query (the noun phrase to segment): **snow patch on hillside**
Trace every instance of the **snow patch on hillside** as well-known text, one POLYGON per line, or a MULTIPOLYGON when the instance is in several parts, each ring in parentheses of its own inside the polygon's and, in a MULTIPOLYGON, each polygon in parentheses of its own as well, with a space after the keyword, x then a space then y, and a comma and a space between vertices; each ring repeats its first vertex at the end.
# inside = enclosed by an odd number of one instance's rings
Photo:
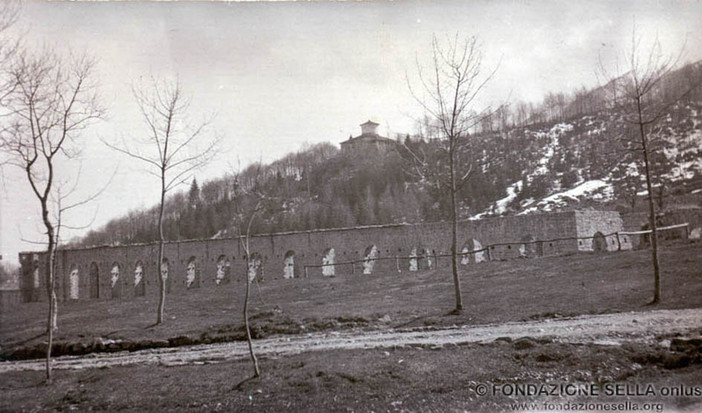
POLYGON ((554 156, 555 150, 558 145, 558 138, 565 133, 573 130, 573 125, 565 123, 560 123, 553 126, 547 133, 541 132, 537 133, 537 137, 548 137, 549 141, 545 149, 544 154, 538 162, 538 166, 530 178, 530 182, 533 176, 545 174, 548 172, 548 167, 549 163, 554 156))
POLYGON ((611 199, 613 195, 613 189, 611 184, 599 179, 595 179, 584 182, 568 190, 554 194, 544 198, 533 206, 524 210, 519 214, 525 214, 540 211, 550 211, 567 206, 569 202, 578 202, 582 198, 587 198, 592 200, 605 201, 611 199))
POLYGON ((507 187, 507 196, 495 202, 494 206, 476 215, 471 217, 470 219, 480 219, 486 217, 486 216, 495 214, 500 215, 506 212, 508 205, 517 197, 517 193, 521 190, 522 185, 522 181, 517 181, 507 187))

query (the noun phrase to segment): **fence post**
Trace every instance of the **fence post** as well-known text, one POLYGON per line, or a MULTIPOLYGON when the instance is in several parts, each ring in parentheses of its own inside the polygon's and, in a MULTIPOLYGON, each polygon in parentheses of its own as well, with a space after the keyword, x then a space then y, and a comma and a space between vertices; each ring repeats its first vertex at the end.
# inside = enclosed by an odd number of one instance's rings
POLYGON ((616 237, 618 246, 618 251, 621 251, 621 241, 619 236, 619 232, 617 232, 615 233, 616 237))
POLYGON ((492 261, 491 252, 490 253, 491 248, 490 250, 490 245, 487 245, 486 248, 487 255, 488 261, 492 261))
POLYGON ((308 278, 308 268, 309 267, 305 266, 304 267, 305 278, 308 278))
POLYGON ((399 258, 398 256, 394 257, 396 258, 396 267, 399 274, 401 272, 399 262, 399 258))

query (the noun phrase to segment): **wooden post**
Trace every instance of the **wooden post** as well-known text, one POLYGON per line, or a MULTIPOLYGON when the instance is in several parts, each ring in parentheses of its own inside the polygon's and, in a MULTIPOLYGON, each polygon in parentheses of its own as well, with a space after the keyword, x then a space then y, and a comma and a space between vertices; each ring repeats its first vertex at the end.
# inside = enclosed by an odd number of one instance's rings
POLYGON ((490 253, 491 249, 489 244, 486 248, 487 255, 488 261, 492 261, 491 252, 490 253))
POLYGON ((401 271, 399 263, 399 258, 400 257, 396 256, 396 267, 399 274, 401 271))
POLYGON ((305 266, 304 267, 305 278, 308 278, 308 268, 309 267, 305 266))
POLYGON ((618 251, 621 251, 621 241, 619 235, 619 233, 617 232, 615 233, 616 237, 618 246, 618 251))

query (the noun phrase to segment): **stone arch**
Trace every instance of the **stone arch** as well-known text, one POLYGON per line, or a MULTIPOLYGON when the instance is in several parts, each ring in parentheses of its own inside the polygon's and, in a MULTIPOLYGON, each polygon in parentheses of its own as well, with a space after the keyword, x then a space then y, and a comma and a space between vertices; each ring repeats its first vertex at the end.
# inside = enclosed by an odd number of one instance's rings
POLYGON ((462 254, 461 260, 461 264, 466 265, 470 263, 477 263, 486 261, 485 252, 486 251, 482 251, 483 248, 481 243, 476 239, 470 238, 465 242, 461 251, 463 255, 462 254))
POLYGON ((290 279, 295 278, 295 252, 292 250, 290 250, 285 253, 284 257, 283 278, 286 279, 290 279))
POLYGON ((535 236, 529 234, 522 237, 521 239, 521 243, 519 247, 519 256, 525 258, 532 258, 537 256, 537 241, 535 236))
POLYGON ((378 257, 378 249, 375 245, 371 245, 366 248, 364 252, 363 273, 368 275, 372 274, 376 261, 375 259, 378 257))
POLYGON ((593 251, 598 253, 607 251, 608 250, 607 243, 605 236, 600 232, 599 231, 594 234, 592 242, 592 247, 593 251))
POLYGON ((196 256, 190 256, 187 262, 186 271, 186 278, 185 282, 188 289, 193 288, 199 288, 200 284, 200 274, 199 267, 196 256))
POLYGON ((91 262, 89 269, 89 279, 90 297, 95 299, 100 298, 100 285, 99 270, 98 266, 96 262, 91 262))
POLYGON ((217 270, 215 280, 215 282, 217 285, 225 283, 231 283, 231 263, 226 255, 220 255, 217 260, 217 270))
POLYGON ((409 267, 409 271, 414 272, 420 270, 422 266, 422 262, 426 256, 426 249, 420 246, 416 246, 418 247, 414 247, 410 250, 409 267))
POLYGON ((263 281, 263 262, 262 257, 259 253, 255 252, 250 257, 248 261, 248 276, 249 282, 254 282, 258 277, 258 281, 263 281))
POLYGON ((134 289, 134 296, 145 296, 145 282, 143 265, 142 261, 137 261, 134 268, 134 283, 133 281, 134 289))
POLYGON ((335 258, 335 252, 334 248, 328 248, 324 250, 322 258, 322 276, 335 276, 335 264, 334 266, 335 258))
POLYGON ((119 298, 121 295, 120 270, 119 262, 114 261, 110 268, 110 287, 112 298, 119 298))
POLYGON ((68 283, 69 289, 69 299, 74 300, 78 300, 80 296, 80 277, 78 268, 74 264, 70 270, 68 283))

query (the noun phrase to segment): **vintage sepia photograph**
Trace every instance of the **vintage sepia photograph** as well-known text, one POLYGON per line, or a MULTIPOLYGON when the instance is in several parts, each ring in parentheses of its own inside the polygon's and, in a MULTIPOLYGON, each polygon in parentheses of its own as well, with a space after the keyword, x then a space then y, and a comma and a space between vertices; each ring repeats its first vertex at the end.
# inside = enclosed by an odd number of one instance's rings
POLYGON ((205 412, 702 412, 702 0, 561 0, 253 1, 80 1, 0 0, 0 412, 86 411, 205 412))

